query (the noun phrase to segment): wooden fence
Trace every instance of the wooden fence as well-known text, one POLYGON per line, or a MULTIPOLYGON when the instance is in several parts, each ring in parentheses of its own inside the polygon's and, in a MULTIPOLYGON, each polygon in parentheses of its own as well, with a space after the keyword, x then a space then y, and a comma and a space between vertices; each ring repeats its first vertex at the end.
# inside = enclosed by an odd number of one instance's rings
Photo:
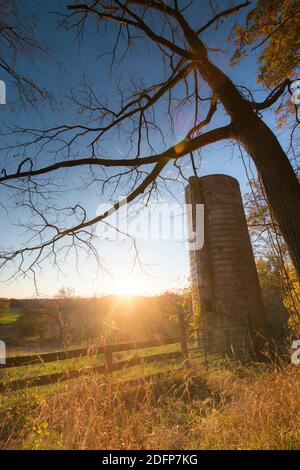
POLYGON ((49 374, 19 379, 0 383, 0 392, 13 391, 26 388, 53 384, 89 375, 93 373, 108 375, 113 372, 127 369, 142 364, 147 364, 164 360, 181 359, 184 367, 190 367, 189 357, 191 357, 207 370, 214 364, 219 364, 221 359, 223 363, 227 358, 231 361, 245 359, 248 354, 248 345, 244 343, 247 336, 243 326, 215 328, 205 328, 187 329, 183 315, 179 314, 178 322, 180 335, 176 338, 165 338, 155 339, 139 342, 133 342, 107 345, 24 356, 8 357, 5 365, 0 366, 0 370, 31 366, 66 360, 103 355, 103 364, 95 366, 85 367, 49 374), (172 352, 163 352, 155 354, 139 356, 137 350, 165 346, 179 343, 180 350, 172 352), (125 352, 136 351, 135 355, 128 359, 113 361, 115 353, 125 352))
POLYGON ((186 342, 182 336, 178 338, 172 338, 156 339, 148 341, 113 344, 97 347, 93 347, 62 351, 33 355, 11 357, 7 357, 6 364, 1 366, 0 370, 11 368, 31 366, 34 365, 85 357, 95 357, 99 355, 104 355, 104 364, 98 366, 74 369, 61 372, 20 379, 4 383, 0 383, 0 392, 11 391, 32 387, 52 384, 88 375, 92 373, 107 374, 120 370, 136 366, 140 364, 146 364, 164 360, 180 358, 186 359, 186 342), (142 349, 158 347, 180 343, 181 347, 180 351, 162 353, 142 356, 136 355, 129 359, 113 362, 113 354, 119 352, 136 351, 142 349))

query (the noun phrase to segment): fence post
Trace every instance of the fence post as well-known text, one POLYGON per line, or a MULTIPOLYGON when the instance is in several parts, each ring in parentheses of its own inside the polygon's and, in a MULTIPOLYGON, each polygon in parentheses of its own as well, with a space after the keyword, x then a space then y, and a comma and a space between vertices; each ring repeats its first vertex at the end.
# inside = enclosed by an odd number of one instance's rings
POLYGON ((207 353, 208 347, 208 343, 207 332, 204 336, 204 366, 206 370, 207 372, 208 370, 208 358, 207 353))
POLYGON ((105 346, 104 353, 104 362, 106 370, 106 374, 110 374, 112 371, 112 366, 113 352, 111 346, 105 346))
POLYGON ((178 317, 180 332, 180 339, 181 349, 182 355, 184 359, 186 365, 188 365, 188 349, 187 344, 186 325, 184 315, 182 312, 179 312, 178 317))

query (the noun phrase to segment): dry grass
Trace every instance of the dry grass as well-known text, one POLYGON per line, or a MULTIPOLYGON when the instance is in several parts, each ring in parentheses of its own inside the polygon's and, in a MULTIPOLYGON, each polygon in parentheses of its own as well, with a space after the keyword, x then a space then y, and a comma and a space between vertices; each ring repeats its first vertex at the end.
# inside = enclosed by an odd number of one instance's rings
POLYGON ((258 370, 248 369, 242 369, 234 374, 228 372, 214 373, 209 379, 209 386, 216 392, 220 391, 221 406, 213 409, 207 417, 199 416, 193 428, 193 433, 198 436, 200 448, 217 449, 300 449, 300 368, 295 366, 289 366, 279 372, 266 368, 262 368, 258 370))
POLYGON ((13 397, 2 397, 2 411, 0 417, 0 447, 9 449, 142 449, 300 449, 300 380, 300 367, 289 366, 279 372, 266 367, 253 367, 215 371, 204 378, 198 373, 188 377, 182 372, 140 384, 101 384, 97 376, 59 386, 46 393, 39 390, 27 390, 13 397))

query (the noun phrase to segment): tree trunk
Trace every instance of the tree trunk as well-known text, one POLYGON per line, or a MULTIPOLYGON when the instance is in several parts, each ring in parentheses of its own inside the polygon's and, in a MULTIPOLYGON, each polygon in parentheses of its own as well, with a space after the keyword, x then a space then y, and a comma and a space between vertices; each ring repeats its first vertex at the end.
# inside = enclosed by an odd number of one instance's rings
POLYGON ((281 232, 287 244, 291 258, 300 281, 300 185, 290 162, 275 136, 265 123, 252 112, 252 116, 243 123, 238 123, 237 130, 237 138, 244 146, 251 156, 255 164, 266 194, 270 208, 277 222, 281 232))
POLYGON ((201 56, 199 70, 203 78, 223 105, 232 120, 233 138, 240 142, 250 154, 255 164, 266 194, 270 207, 285 240, 299 279, 300 281, 300 185, 291 164, 276 137, 266 124, 256 115, 250 103, 243 98, 234 84, 222 71, 211 62, 201 48, 197 50, 201 56))

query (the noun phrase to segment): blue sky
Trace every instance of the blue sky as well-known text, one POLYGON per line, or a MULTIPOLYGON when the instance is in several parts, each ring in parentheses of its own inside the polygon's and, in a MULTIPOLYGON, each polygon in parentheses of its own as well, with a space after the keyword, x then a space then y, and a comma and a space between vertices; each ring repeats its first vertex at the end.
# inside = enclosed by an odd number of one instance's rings
MULTIPOLYGON (((48 102, 41 102, 36 110, 21 107, 9 78, 0 71, 0 79, 7 82, 7 104, 0 107, 1 130, 6 131, 8 126, 18 125, 33 128, 45 128, 62 123, 74 122, 74 110, 65 98, 70 92, 81 93, 84 81, 90 82, 99 96, 106 96, 112 106, 117 106, 117 80, 126 88, 131 78, 143 77, 146 84, 159 82, 164 73, 156 50, 151 44, 148 50, 140 44, 115 71, 111 77, 108 72, 109 56, 100 59, 99 55, 110 50, 115 32, 114 27, 108 27, 104 35, 100 36, 92 22, 79 45, 72 32, 68 32, 58 27, 59 17, 53 12, 61 12, 69 2, 55 0, 37 2, 29 1, 24 2, 26 12, 33 12, 38 35, 48 45, 49 55, 39 55, 33 62, 24 57, 15 64, 24 75, 30 75, 53 94, 55 101, 51 106, 48 102)), ((63 286, 72 287, 77 295, 83 296, 98 295, 130 289, 140 294, 156 294, 166 290, 184 287, 188 285, 188 255, 183 241, 167 240, 138 240, 139 253, 144 264, 144 274, 137 268, 131 273, 134 254, 129 243, 123 241, 109 242, 100 240, 97 245, 105 269, 97 273, 93 260, 81 255, 77 271, 73 256, 67 258, 59 271, 53 267, 51 258, 45 262, 42 271, 37 273, 39 292, 41 296, 52 296, 63 286)), ((257 51, 235 68, 229 67, 230 45, 224 42, 234 21, 244 16, 244 12, 234 19, 229 19, 219 31, 211 29, 204 38, 212 48, 222 47, 229 52, 212 54, 213 61, 230 75, 234 82, 256 90, 256 99, 261 99, 268 93, 256 84, 257 51)), ((202 153, 202 162, 198 173, 202 175, 220 173, 228 174, 238 179, 243 194, 247 191, 247 180, 243 164, 236 149, 223 142, 206 147, 202 153)), ((1 202, 6 208, 0 208, 1 222, 0 246, 18 247, 27 241, 23 231, 19 226, 26 218, 26 211, 14 208, 13 191, 3 187, 0 191, 1 202)), ((85 206, 90 216, 94 218, 98 205, 109 201, 109 191, 105 197, 98 195, 95 186, 85 191, 71 191, 57 196, 59 205, 76 201, 85 206)), ((171 134, 163 118, 163 102, 159 108, 158 123, 169 145, 173 145, 183 137, 191 124, 191 114, 187 108, 176 116, 175 135, 171 134)), ((11 283, 4 282, 4 276, 0 285, 0 297, 30 297, 36 295, 32 279, 21 278, 11 283)), ((126 156, 131 154, 127 143, 115 133, 100 145, 101 156, 126 156)), ((69 188, 71 182, 78 181, 86 171, 77 169, 57 174, 57 183, 63 188, 69 188)), ((198 10, 189 12, 191 19, 201 25, 211 16, 208 10, 201 9, 201 18, 198 10)), ((12 153, 2 151, 2 160, 7 169, 17 168, 12 153)), ((87 142, 82 139, 73 149, 74 155, 88 156, 87 142)), ((170 183, 170 188, 179 202, 183 202, 183 184, 170 183)), ((38 165, 45 164, 53 158, 51 152, 54 148, 50 146, 39 155, 38 165)), ((273 113, 268 111, 263 117, 271 127, 275 128, 273 113)), ((212 123, 212 127, 223 125, 226 121, 220 113, 212 123)), ((287 134, 275 130, 285 149, 287 145, 287 134)), ((3 137, 7 145, 16 143, 16 135, 3 137)), ((153 136, 153 142, 158 150, 162 150, 162 144, 158 137, 153 136)), ((187 159, 184 170, 187 177, 193 174, 187 159)), ((170 164, 164 174, 174 175, 174 168, 170 164)), ((170 203, 174 202, 167 191, 163 196, 170 203)), ((142 154, 148 154, 149 150, 144 145, 142 154)), ((37 149, 29 148, 28 153, 32 152, 37 149)), ((122 195, 123 187, 118 194, 122 195)))

